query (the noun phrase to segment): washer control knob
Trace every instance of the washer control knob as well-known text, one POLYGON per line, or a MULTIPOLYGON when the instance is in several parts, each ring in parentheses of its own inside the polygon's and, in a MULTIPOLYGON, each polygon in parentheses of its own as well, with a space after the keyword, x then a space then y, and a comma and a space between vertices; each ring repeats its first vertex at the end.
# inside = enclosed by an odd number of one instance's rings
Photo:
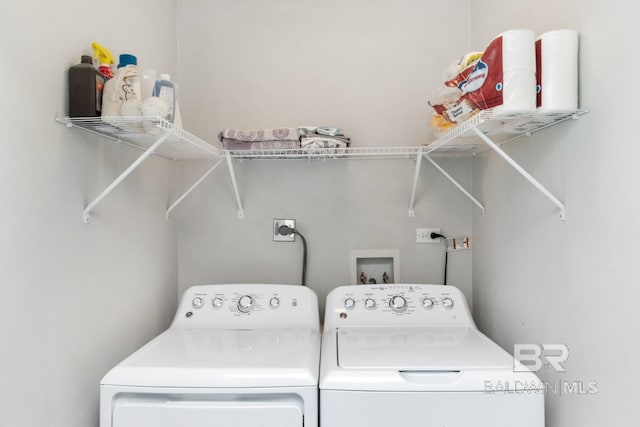
POLYGON ((404 297, 400 295, 396 295, 391 298, 389 303, 392 310, 397 312, 401 312, 407 309, 407 301, 404 297))
POLYGON ((280 305, 280 300, 276 297, 272 297, 269 303, 272 308, 278 308, 280 305))
POLYGON ((444 308, 448 308, 449 309, 453 307, 454 303, 452 299, 447 297, 442 300, 442 304, 444 308))
POLYGON ((374 299, 370 298, 367 298, 364 303, 365 307, 368 309, 373 309, 376 307, 376 303, 374 299))
POLYGON ((237 306, 240 311, 244 313, 246 313, 253 309, 254 305, 254 299, 252 296, 248 295, 243 295, 245 296, 240 297, 238 301, 237 306))
POLYGON ((192 302, 193 307, 196 308, 201 308, 204 304, 204 299, 201 297, 195 297, 192 302))
POLYGON ((425 309, 429 309, 433 307, 434 303, 432 299, 428 297, 426 297, 422 300, 422 304, 425 309))
POLYGON ((218 308, 222 307, 223 303, 223 299, 220 297, 215 297, 212 301, 212 303, 214 308, 218 308))
POLYGON ((354 299, 352 298, 348 298, 344 300, 344 305, 346 309, 352 309, 354 308, 356 303, 354 299))

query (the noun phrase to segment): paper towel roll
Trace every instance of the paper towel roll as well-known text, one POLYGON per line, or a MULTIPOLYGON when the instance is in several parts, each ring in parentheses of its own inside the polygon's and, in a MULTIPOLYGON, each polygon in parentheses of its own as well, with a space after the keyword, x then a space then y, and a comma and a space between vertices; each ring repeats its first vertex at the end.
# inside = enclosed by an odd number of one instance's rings
POLYGON ((570 111, 578 108, 578 54, 579 38, 577 30, 563 29, 542 34, 536 41, 537 85, 537 106, 540 111, 570 111))
POLYGON ((535 54, 535 33, 530 30, 512 30, 501 34, 503 55, 503 104, 494 111, 503 115, 515 114, 534 111, 536 107, 536 81, 535 73, 536 69, 535 54))
POLYGON ((510 117, 533 111, 536 107, 536 79, 535 36, 532 30, 511 30, 503 33, 493 39, 472 71, 459 87, 463 92, 463 97, 469 100, 481 110, 492 108, 495 116, 510 117))

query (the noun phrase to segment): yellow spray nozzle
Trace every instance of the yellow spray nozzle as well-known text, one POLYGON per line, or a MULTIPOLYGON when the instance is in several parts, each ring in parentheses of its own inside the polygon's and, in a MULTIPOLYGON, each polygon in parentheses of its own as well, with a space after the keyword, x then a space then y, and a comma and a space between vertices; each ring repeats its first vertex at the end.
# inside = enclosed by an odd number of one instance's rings
POLYGON ((115 59, 109 50, 103 46, 96 42, 92 42, 92 47, 94 50, 94 57, 98 59, 101 64, 105 64, 110 65, 115 63, 115 59))

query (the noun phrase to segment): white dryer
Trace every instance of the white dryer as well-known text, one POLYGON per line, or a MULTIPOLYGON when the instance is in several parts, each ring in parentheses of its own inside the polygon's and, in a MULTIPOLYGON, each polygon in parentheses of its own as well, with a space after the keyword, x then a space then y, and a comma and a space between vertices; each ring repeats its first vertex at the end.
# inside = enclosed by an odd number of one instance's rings
POLYGON ((320 379, 320 424, 324 427, 386 427, 394 425, 406 427, 544 427, 544 386, 532 372, 518 372, 523 368, 506 352, 479 331, 475 326, 463 295, 457 288, 451 286, 408 284, 404 285, 364 285, 337 287, 327 297, 322 348, 320 379))
POLYGON ((316 427, 318 422, 318 380, 320 345, 319 318, 316 294, 304 286, 254 284, 250 285, 208 285, 191 287, 183 296, 172 324, 167 330, 111 370, 101 381, 100 427, 302 427, 316 427))

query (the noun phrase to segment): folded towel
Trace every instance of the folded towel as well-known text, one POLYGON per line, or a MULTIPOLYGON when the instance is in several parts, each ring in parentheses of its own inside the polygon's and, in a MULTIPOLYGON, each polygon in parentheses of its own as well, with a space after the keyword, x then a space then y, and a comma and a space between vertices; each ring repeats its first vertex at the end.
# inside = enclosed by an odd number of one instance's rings
POLYGON ((218 136, 221 142, 224 138, 235 140, 239 142, 251 142, 274 141, 298 141, 300 136, 299 132, 297 128, 276 128, 272 129, 247 130, 231 129, 226 129, 220 132, 218 136))
POLYGON ((301 135, 310 134, 315 134, 331 136, 342 135, 341 129, 333 126, 323 126, 319 127, 311 126, 302 126, 298 128, 301 134, 301 135))
POLYGON ((301 147, 299 141, 283 140, 266 141, 256 142, 245 142, 223 137, 222 141, 224 149, 229 150, 276 150, 297 149, 301 147))
POLYGON ((348 145, 348 137, 346 141, 342 138, 322 136, 311 136, 309 137, 303 137, 301 141, 301 148, 309 150, 309 149, 328 148, 346 148, 348 145))

